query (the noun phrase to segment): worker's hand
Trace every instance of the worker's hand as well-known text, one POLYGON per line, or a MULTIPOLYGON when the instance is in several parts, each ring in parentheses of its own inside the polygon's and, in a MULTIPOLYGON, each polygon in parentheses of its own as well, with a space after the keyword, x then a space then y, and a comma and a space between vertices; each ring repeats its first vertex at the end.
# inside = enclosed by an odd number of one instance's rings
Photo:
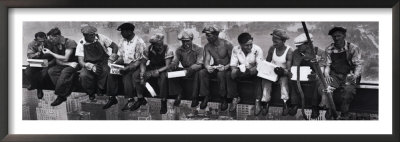
POLYGON ((218 71, 222 71, 226 70, 226 67, 223 65, 218 65, 217 67, 218 71))
POLYGON ((95 65, 91 63, 87 62, 88 63, 85 63, 84 67, 88 70, 90 70, 91 71, 95 65))
POLYGON ((354 74, 350 73, 352 74, 348 74, 346 78, 346 83, 347 85, 352 83, 356 83, 356 80, 357 78, 354 74))
POLYGON ((77 68, 78 64, 79 63, 73 62, 69 62, 71 63, 67 64, 73 68, 77 68))
POLYGON ((54 53, 52 52, 48 49, 47 48, 43 48, 42 51, 44 54, 49 54, 54 53))
POLYGON ((238 67, 240 71, 244 73, 246 70, 246 68, 244 64, 240 65, 238 67))
POLYGON ((210 73, 214 72, 215 68, 214 66, 209 66, 207 67, 206 68, 209 73, 210 73))
POLYGON ((115 62, 118 58, 119 57, 116 53, 112 53, 109 58, 110 63, 111 62, 115 62))
POLYGON ((274 71, 278 76, 283 76, 285 72, 285 70, 281 67, 276 67, 275 66, 274 71))

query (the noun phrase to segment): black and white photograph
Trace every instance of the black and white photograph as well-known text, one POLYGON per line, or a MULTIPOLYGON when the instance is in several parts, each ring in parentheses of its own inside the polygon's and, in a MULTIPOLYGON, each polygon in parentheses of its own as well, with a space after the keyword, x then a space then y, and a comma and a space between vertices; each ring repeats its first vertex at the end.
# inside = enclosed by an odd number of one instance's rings
POLYGON ((24 21, 22 25, 22 65, 22 120, 122 120, 126 121, 149 120, 169 120, 178 121, 191 120, 220 121, 274 121, 287 120, 302 121, 306 120, 319 121, 361 120, 379 121, 379 44, 379 21, 217 21, 52 21, 48 21, 24 21))

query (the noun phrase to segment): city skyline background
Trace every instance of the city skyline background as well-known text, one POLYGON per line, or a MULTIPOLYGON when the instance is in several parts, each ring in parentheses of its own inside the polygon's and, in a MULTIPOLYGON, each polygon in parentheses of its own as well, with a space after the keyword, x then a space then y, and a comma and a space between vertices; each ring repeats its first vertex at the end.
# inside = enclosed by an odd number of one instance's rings
MULTIPOLYGON (((50 103, 56 99, 56 97, 51 90, 44 90, 44 96, 41 100, 37 99, 35 90, 31 90, 24 89, 23 102, 22 120, 304 120, 300 108, 295 116, 282 116, 282 107, 270 106, 269 113, 265 116, 254 116, 254 105, 238 104, 236 110, 232 112, 219 110, 220 103, 214 102, 209 102, 207 108, 202 111, 199 107, 193 108, 190 107, 192 101, 186 100, 182 100, 180 107, 173 107, 173 99, 168 99, 168 110, 166 114, 159 114, 160 107, 161 103, 159 98, 147 98, 148 104, 135 111, 121 111, 121 109, 127 101, 122 95, 117 97, 119 103, 106 110, 102 110, 102 106, 106 104, 107 96, 100 96, 96 97, 96 101, 90 101, 85 93, 81 93, 73 92, 67 101, 58 106, 50 106, 50 103)), ((351 112, 351 120, 378 120, 378 114, 364 113, 357 113, 351 112)), ((325 120, 325 111, 321 109, 319 118, 313 120, 325 120)), ((311 111, 310 109, 305 109, 306 114, 308 119, 310 119, 311 111)))

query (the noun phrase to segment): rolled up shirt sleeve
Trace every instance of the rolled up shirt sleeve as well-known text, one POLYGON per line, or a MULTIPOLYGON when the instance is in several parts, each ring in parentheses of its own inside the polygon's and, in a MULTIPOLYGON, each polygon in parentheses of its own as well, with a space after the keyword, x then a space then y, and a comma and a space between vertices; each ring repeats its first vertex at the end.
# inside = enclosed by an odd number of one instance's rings
POLYGON ((234 67, 238 66, 238 62, 237 51, 234 49, 236 49, 235 47, 232 51, 231 55, 230 66, 234 66, 234 67))
POLYGON ((165 59, 172 58, 174 57, 174 52, 168 48, 167 49, 167 50, 165 54, 165 59))
POLYGON ((80 43, 78 43, 76 47, 75 56, 82 57, 84 57, 84 52, 83 43, 81 39, 80 43))
POLYGON ((360 48, 358 46, 354 45, 352 45, 353 47, 350 52, 351 52, 352 56, 351 57, 351 61, 354 67, 355 67, 354 72, 354 73, 357 77, 361 75, 362 65, 361 55, 360 48))
POLYGON ((98 34, 99 36, 99 40, 101 41, 102 45, 106 46, 104 47, 106 48, 110 47, 113 41, 108 37, 104 35, 100 34, 98 34))

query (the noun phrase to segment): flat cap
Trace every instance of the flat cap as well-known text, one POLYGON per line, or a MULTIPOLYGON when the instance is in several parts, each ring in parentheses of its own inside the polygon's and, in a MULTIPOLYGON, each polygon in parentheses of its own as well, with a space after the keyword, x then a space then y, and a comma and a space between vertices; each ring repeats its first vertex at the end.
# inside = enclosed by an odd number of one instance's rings
POLYGON ((135 27, 132 23, 125 23, 121 24, 120 26, 118 26, 117 30, 119 31, 126 30, 130 31, 134 31, 135 27))
POLYGON ((187 30, 183 30, 178 36, 178 40, 193 40, 194 35, 193 34, 191 31, 187 30))
POLYGON ((330 30, 329 31, 328 35, 332 35, 334 32, 339 31, 343 33, 346 33, 347 31, 345 28, 341 27, 334 27, 330 30))
POLYGON ((88 25, 83 27, 82 26, 81 32, 84 34, 93 34, 97 32, 97 28, 96 28, 92 26, 88 25))
POLYGON ((287 31, 285 31, 282 29, 274 29, 272 33, 270 35, 277 37, 283 40, 285 40, 289 39, 289 37, 286 32, 287 31))
POLYGON ((211 25, 204 27, 204 28, 202 32, 203 33, 211 33, 211 34, 215 33, 219 33, 220 32, 220 28, 219 28, 215 25, 211 25))
MULTIPOLYGON (((297 45, 301 45, 307 42, 308 42, 307 38, 305 34, 306 33, 303 33, 301 34, 294 39, 294 45, 299 46, 297 45)), ((313 35, 311 34, 309 34, 311 41, 313 41, 313 37, 312 39, 313 35)))
POLYGON ((160 33, 157 33, 151 37, 149 41, 151 43, 155 43, 159 41, 163 41, 164 37, 164 35, 160 33))

